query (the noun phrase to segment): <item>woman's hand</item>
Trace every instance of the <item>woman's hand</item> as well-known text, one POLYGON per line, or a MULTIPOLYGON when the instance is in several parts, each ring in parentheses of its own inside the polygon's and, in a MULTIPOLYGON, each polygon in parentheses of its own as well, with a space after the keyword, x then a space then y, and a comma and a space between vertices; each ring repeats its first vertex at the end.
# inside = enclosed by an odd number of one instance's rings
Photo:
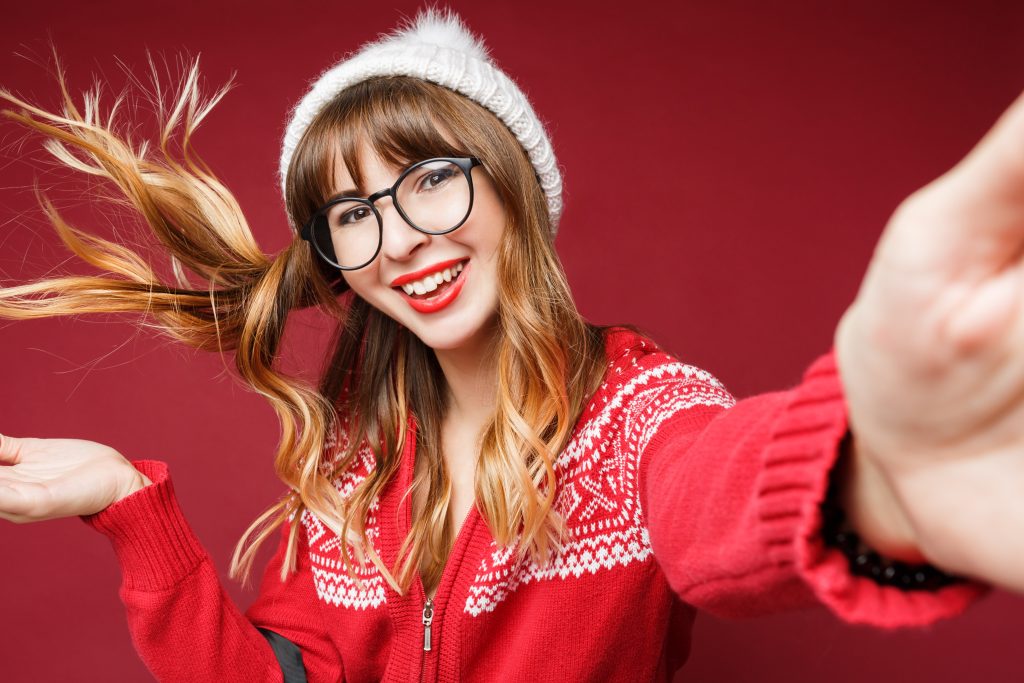
POLYGON ((64 439, 17 438, 0 435, 0 518, 19 523, 63 517, 93 514, 151 483, 118 452, 104 445, 86 440, 64 439))
MULTIPOLYGON (((954 168, 902 202, 885 228, 857 297, 840 322, 835 340, 838 365, 848 403, 850 424, 863 471, 873 471, 876 490, 886 481, 893 505, 862 505, 850 515, 875 529, 910 527, 923 555, 944 569, 985 579, 1002 587, 1024 593, 1024 94, 1016 100, 975 148, 954 168)), ((849 501, 879 500, 879 490, 851 494, 849 501)))

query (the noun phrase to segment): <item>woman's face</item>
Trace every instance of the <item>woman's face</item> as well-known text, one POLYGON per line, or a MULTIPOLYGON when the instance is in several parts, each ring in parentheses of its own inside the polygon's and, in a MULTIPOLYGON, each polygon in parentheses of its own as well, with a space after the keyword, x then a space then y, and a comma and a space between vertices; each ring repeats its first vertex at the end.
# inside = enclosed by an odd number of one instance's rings
MULTIPOLYGON (((357 295, 408 329, 428 346, 436 350, 458 349, 488 333, 496 315, 498 302, 497 255, 506 220, 502 201, 483 166, 472 169, 474 196, 471 214, 459 228, 444 235, 429 235, 417 230, 404 221, 395 208, 391 196, 380 199, 375 203, 384 224, 380 254, 368 265, 355 271, 342 271, 345 281, 357 295), (412 294, 406 293, 403 283, 414 290, 412 294)), ((371 193, 392 186, 404 168, 388 166, 365 144, 359 148, 365 186, 371 193)), ((355 185, 344 164, 339 162, 335 169, 335 192, 354 189, 355 185)))

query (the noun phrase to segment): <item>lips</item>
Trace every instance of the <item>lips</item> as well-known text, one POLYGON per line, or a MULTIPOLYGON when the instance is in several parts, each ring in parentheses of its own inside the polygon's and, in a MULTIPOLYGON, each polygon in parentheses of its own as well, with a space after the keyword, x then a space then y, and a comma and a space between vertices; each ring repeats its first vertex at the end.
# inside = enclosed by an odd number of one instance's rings
MULTIPOLYGON (((409 295, 400 287, 395 288, 410 306, 419 313, 433 313, 446 307, 456 300, 464 286, 472 266, 470 260, 466 260, 463 269, 444 291, 429 298, 415 298, 409 295)), ((451 262, 453 264, 460 262, 462 258, 451 262)), ((432 271, 428 271, 423 274, 428 274, 432 271)))
POLYGON ((390 284, 391 287, 398 287, 404 284, 418 280, 426 276, 453 266, 468 259, 464 257, 440 262, 414 272, 406 274, 394 279, 390 284))

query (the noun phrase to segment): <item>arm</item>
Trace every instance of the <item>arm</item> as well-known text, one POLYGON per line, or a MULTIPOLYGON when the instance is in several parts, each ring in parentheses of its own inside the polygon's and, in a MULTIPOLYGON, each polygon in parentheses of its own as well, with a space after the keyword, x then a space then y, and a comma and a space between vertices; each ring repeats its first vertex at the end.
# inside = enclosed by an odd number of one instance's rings
POLYGON ((342 662, 321 621, 304 548, 298 550, 298 570, 282 583, 278 575, 285 549, 286 529, 277 551, 267 567, 257 600, 244 616, 222 589, 213 564, 183 517, 165 464, 152 461, 135 461, 135 467, 154 482, 83 520, 110 538, 122 570, 123 579, 120 594, 126 608, 129 629, 137 651, 154 675, 161 681, 283 681, 282 668, 268 639, 287 650, 287 644, 257 628, 279 635, 299 648, 308 680, 343 680, 342 662))
POLYGON ((724 617, 751 616, 822 603, 845 621, 891 627, 924 624, 958 613, 990 588, 974 581, 950 586, 933 593, 880 586, 870 579, 851 575, 845 557, 837 550, 824 547, 819 534, 822 521, 819 508, 847 426, 845 403, 832 352, 813 362, 798 387, 744 399, 731 407, 695 398, 717 389, 695 375, 664 380, 656 392, 647 393, 633 412, 643 416, 640 470, 641 505, 655 555, 674 591, 687 603, 724 617))

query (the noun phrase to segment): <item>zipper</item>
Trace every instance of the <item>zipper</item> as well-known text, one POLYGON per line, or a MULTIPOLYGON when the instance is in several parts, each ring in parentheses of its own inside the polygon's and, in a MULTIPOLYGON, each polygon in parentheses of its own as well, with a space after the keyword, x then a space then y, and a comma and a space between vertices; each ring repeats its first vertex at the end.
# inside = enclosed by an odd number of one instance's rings
MULTIPOLYGON (((416 570, 414 582, 419 598, 424 601, 421 618, 423 629, 423 653, 420 664, 419 680, 431 682, 437 678, 437 659, 440 655, 430 655, 424 654, 434 651, 432 626, 435 615, 435 599, 427 597, 425 588, 419 571, 416 570)), ((439 577, 436 591, 451 590, 448 579, 450 574, 459 568, 452 566, 452 556, 455 550, 460 548, 469 541, 465 537, 474 525, 470 523, 479 512, 474 501, 468 512, 461 521, 447 559, 439 577)), ((403 454, 411 460, 407 473, 406 486, 411 480, 415 466, 416 444, 419 426, 415 418, 411 418, 411 432, 407 437, 412 445, 412 453, 403 454)), ((408 533, 412 525, 412 502, 410 498, 405 506, 405 524, 404 533, 408 533)))
MULTIPOLYGON (((421 575, 417 571, 415 584, 418 588, 419 596, 424 600, 421 618, 423 629, 423 652, 427 653, 435 651, 433 644, 433 630, 432 626, 435 614, 435 599, 426 597, 426 592, 421 575)), ((462 537, 469 533, 471 517, 478 512, 474 505, 467 514, 460 525, 447 560, 439 578, 436 591, 451 590, 446 581, 447 575, 453 572, 458 568, 453 567, 452 556, 455 550, 468 540, 462 537)), ((421 665, 420 680, 430 682, 436 680, 437 673, 436 666, 436 658, 440 656, 424 654, 421 665)))
POLYGON ((422 622, 424 626, 424 651, 431 651, 431 628, 433 617, 433 599, 427 599, 423 609, 422 622))

